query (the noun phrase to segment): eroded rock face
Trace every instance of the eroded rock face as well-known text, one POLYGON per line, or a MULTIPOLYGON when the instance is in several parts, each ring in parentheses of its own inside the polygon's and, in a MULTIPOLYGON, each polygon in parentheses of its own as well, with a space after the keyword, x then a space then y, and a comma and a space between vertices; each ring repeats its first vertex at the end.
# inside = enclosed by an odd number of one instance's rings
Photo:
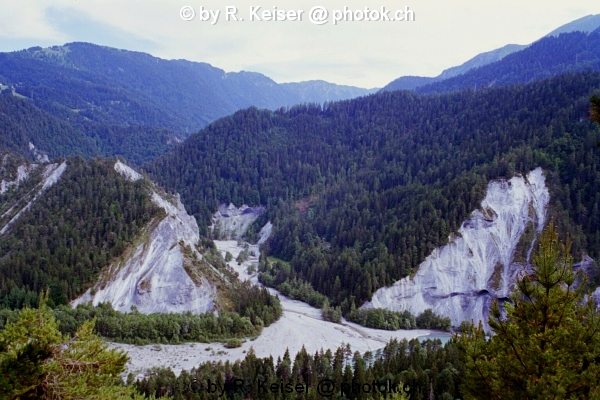
POLYGON ((251 207, 244 205, 238 208, 231 204, 221 204, 217 212, 213 215, 211 228, 216 235, 221 239, 226 240, 236 240, 241 238, 243 234, 247 231, 249 227, 258 217, 264 213, 265 209, 264 207, 251 207))
POLYGON ((14 186, 18 187, 20 183, 28 179, 30 172, 36 170, 39 166, 39 164, 24 164, 19 166, 18 166, 16 174, 16 179, 12 180, 6 180, 2 179, 0 182, 0 194, 7 192, 10 187, 14 186))
POLYGON ((518 274, 525 266, 525 261, 530 258, 535 239, 544 226, 549 197, 542 170, 538 168, 529 173, 526 178, 517 175, 508 181, 503 180, 491 181, 480 209, 474 211, 462 225, 457 235, 451 235, 448 244, 434 250, 419 267, 413 278, 407 277, 397 282, 393 286, 379 289, 373 296, 372 300, 362 306, 368 308, 385 308, 398 311, 408 310, 415 315, 429 308, 439 315, 450 317, 454 326, 458 326, 463 321, 483 321, 486 325, 491 299, 495 297, 503 298, 508 297, 518 274), (520 261, 514 261, 517 250, 527 255, 520 261))
POLYGON ((115 171, 116 171, 122 176, 127 179, 131 181, 136 181, 142 178, 142 175, 137 172, 130 167, 120 161, 117 161, 114 166, 115 171))
MULTIPOLYGON (((103 270, 97 284, 72 303, 73 306, 91 301, 95 305, 102 302, 110 302, 117 311, 129 312, 134 305, 143 313, 166 312, 181 312, 190 311, 196 313, 213 311, 216 294, 216 287, 204 277, 198 278, 195 283, 185 269, 186 259, 195 255, 199 260, 203 257, 194 249, 199 240, 198 226, 193 216, 188 215, 178 196, 171 200, 153 191, 152 196, 153 202, 165 210, 166 216, 157 221, 153 221, 142 236, 136 246, 130 249, 117 261, 103 270), (188 254, 183 253, 186 246, 188 254)), ((114 168, 128 178, 134 180, 142 178, 139 174, 119 162, 114 168)))
POLYGON ((39 151, 33 144, 34 143, 28 142, 28 147, 30 151, 37 161, 40 162, 44 163, 49 162, 49 160, 48 156, 44 153, 39 151))
MULTIPOLYGON (((33 205, 38 198, 49 188, 57 182, 65 171, 67 167, 66 160, 61 163, 46 164, 42 172, 41 181, 37 186, 35 196, 23 207, 19 209, 17 203, 3 214, 0 219, 11 218, 0 230, 0 235, 6 233, 18 218, 33 205)), ((17 172, 17 180, 9 182, 2 181, 0 185, 2 190, 1 194, 11 186, 18 186, 23 181, 29 178, 29 173, 42 166, 38 164, 33 164, 29 166, 19 166, 17 172)))
POLYGON ((269 220, 261 229, 259 232, 258 237, 259 237, 258 241, 256 245, 260 245, 264 243, 268 240, 272 233, 273 226, 271 222, 269 220))

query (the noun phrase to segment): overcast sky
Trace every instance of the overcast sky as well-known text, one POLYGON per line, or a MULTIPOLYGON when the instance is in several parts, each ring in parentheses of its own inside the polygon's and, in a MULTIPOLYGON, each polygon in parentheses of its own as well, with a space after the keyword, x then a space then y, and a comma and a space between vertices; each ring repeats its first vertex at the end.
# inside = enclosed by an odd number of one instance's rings
POLYGON ((81 41, 149 53, 157 57, 207 62, 228 72, 244 70, 263 73, 278 82, 288 82, 321 79, 336 83, 365 87, 381 87, 402 75, 436 76, 446 68, 460 64, 479 53, 497 48, 510 43, 529 44, 563 24, 587 15, 600 13, 600 0, 508 0, 500 1, 478 0, 380 0, 312 0, 308 1, 236 0, 175 1, 165 0, 0 0, 0 51, 11 51, 36 46, 61 45, 68 42, 81 41), (345 7, 351 10, 380 10, 385 6, 393 19, 395 10, 404 10, 408 6, 414 13, 415 21, 342 21, 335 25, 332 20, 334 11, 345 7), (261 6, 261 10, 304 10, 302 21, 250 21, 250 6, 261 6), (329 11, 328 23, 321 25, 310 23, 308 13, 315 6, 325 7, 329 11), (200 6, 213 11, 220 11, 220 17, 217 23, 199 21, 200 6), (192 6, 197 16, 192 21, 184 21, 179 13, 184 6, 192 6), (238 8, 237 16, 245 21, 225 21, 226 5, 238 8))

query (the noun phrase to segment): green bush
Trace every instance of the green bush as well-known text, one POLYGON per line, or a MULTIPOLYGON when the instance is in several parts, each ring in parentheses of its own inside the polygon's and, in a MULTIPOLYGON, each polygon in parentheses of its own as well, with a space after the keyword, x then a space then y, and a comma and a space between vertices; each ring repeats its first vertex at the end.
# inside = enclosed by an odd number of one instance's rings
POLYGON ((236 348, 241 347, 243 342, 240 339, 236 338, 231 338, 233 339, 229 339, 226 343, 225 341, 225 347, 228 348, 236 348))

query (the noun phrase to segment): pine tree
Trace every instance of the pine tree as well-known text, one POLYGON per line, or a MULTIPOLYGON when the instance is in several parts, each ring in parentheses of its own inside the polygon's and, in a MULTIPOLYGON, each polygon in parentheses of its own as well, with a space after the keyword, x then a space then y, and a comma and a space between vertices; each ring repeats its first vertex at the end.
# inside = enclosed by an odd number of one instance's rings
POLYGON ((600 320, 592 300, 584 301, 585 278, 574 273, 569 240, 565 245, 559 244, 555 224, 551 223, 543 233, 532 271, 524 274, 518 281, 510 302, 504 305, 507 313, 504 317, 497 302, 492 306, 489 323, 494 335, 487 341, 481 324, 476 328, 471 324, 456 341, 465 369, 465 377, 461 390, 467 399, 600 399, 600 320))
POLYGON ((134 388, 123 386, 120 376, 127 361, 127 354, 116 350, 108 350, 101 338, 93 333, 94 321, 89 321, 83 324, 72 338, 62 336, 58 329, 58 324, 51 310, 47 307, 48 293, 41 294, 38 309, 25 308, 20 313, 16 322, 7 324, 5 328, 0 334, 0 390, 2 398, 19 399, 37 398, 58 399, 117 399, 144 398, 135 395, 134 388))
POLYGON ((356 393, 353 393, 353 381, 354 377, 351 365, 348 362, 344 368, 343 378, 342 393, 347 399, 352 400, 356 398, 356 393))
POLYGON ((353 357, 354 372, 353 381, 359 389, 359 393, 357 393, 356 398, 359 399, 364 399, 369 398, 368 392, 363 392, 362 390, 365 383, 372 384, 366 380, 366 371, 367 367, 365 361, 361 356, 360 352, 356 351, 353 357))

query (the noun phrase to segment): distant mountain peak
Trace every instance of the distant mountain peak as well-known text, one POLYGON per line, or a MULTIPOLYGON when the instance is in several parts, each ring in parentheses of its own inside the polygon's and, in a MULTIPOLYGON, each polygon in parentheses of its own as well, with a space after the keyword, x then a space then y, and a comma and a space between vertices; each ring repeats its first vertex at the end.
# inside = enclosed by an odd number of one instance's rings
POLYGON ((564 25, 554 30, 544 37, 557 36, 563 33, 568 33, 578 31, 586 32, 588 33, 594 31, 600 27, 600 13, 595 15, 589 15, 578 19, 564 25))

